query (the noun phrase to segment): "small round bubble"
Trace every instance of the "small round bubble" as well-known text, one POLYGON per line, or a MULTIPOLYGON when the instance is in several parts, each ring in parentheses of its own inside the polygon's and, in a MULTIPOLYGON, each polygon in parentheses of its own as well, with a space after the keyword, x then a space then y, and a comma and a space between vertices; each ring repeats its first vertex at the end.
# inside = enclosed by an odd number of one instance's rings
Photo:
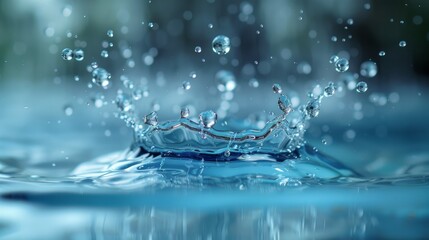
POLYGON ((69 61, 73 59, 73 51, 69 48, 64 48, 62 51, 61 56, 63 59, 69 61))
POLYGON ((219 35, 215 37, 212 42, 212 47, 213 51, 219 55, 224 55, 228 53, 229 52, 231 47, 230 40, 227 36, 221 35, 219 35))
POLYGON ((347 59, 343 58, 339 59, 335 64, 335 70, 338 72, 344 72, 348 70, 349 68, 349 61, 347 59))
POLYGON ((82 61, 84 58, 84 51, 81 49, 75 49, 73 55, 74 55, 74 59, 77 61, 82 61))
POLYGON ((384 51, 380 51, 379 54, 379 56, 383 57, 383 55, 384 57, 386 53, 384 51))
POLYGON ((406 41, 400 41, 399 44, 400 47, 405 47, 407 45, 406 41))
POLYGON ((202 49, 200 46, 196 46, 194 50, 196 53, 201 53, 202 49))
POLYGON ((367 91, 368 89, 367 83, 362 81, 358 83, 357 83, 356 87, 356 91, 359 93, 363 93, 367 91))

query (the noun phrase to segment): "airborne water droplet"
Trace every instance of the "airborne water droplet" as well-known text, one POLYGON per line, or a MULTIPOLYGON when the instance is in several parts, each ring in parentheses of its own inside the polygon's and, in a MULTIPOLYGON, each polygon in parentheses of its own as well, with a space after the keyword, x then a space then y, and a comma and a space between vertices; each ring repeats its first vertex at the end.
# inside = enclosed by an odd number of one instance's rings
POLYGON ((356 91, 359 93, 363 93, 367 91, 368 87, 366 82, 360 81, 362 82, 357 83, 356 87, 356 91))
POLYGON ((406 41, 400 41, 399 44, 400 47, 405 47, 407 45, 406 41))
POLYGON ((73 59, 73 51, 69 48, 64 48, 62 51, 61 56, 63 59, 68 61, 73 59))
POLYGON ((183 82, 182 86, 184 90, 187 90, 191 89, 191 83, 188 81, 184 81, 186 82, 183 82))
POLYGON ((114 35, 114 34, 113 30, 108 30, 107 33, 108 38, 109 37, 113 37, 114 35))
POLYGON ((196 46, 194 50, 196 53, 201 53, 202 50, 200 46, 196 46))
POLYGON ((347 60, 348 59, 343 58, 339 59, 339 60, 335 62, 335 68, 337 72, 344 72, 348 70, 349 68, 349 61, 347 60))
POLYGON ((275 83, 272 87, 274 93, 278 94, 282 93, 282 89, 280 85, 276 83, 276 85, 275 83))
POLYGON ((200 124, 206 128, 211 128, 216 123, 217 119, 217 114, 214 112, 210 110, 208 111, 202 112, 199 116, 200 124))
POLYGON ((110 73, 105 70, 106 69, 100 68, 96 68, 92 73, 92 82, 106 89, 110 86, 110 81, 109 81, 111 77, 110 73))
POLYGON ((75 49, 73 55, 75 60, 78 61, 82 61, 84 58, 84 51, 81 49, 75 49))
POLYGON ((219 35, 215 37, 212 42, 212 47, 213 51, 219 55, 223 55, 227 54, 230 50, 230 40, 227 36, 221 35, 219 35))
POLYGON ((282 94, 279 97, 278 101, 278 105, 281 110, 286 114, 290 113, 292 109, 291 106, 291 102, 289 98, 286 95, 282 94))

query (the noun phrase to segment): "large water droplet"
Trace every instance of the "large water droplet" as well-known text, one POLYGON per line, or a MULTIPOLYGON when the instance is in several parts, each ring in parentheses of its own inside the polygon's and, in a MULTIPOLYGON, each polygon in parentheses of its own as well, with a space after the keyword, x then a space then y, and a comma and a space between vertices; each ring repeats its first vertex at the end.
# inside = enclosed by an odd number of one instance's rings
POLYGON ((376 75, 378 71, 377 66, 374 62, 370 61, 365 61, 367 62, 363 62, 361 65, 360 73, 362 76, 371 78, 375 76, 377 76, 376 75))
POLYGON ((360 81, 362 82, 357 83, 356 87, 356 91, 360 93, 363 93, 367 91, 368 87, 366 82, 360 81))
POLYGON ((73 51, 69 48, 64 48, 62 51, 61 56, 63 59, 69 61, 73 59, 73 51))
POLYGON ((202 125, 206 128, 211 128, 216 123, 217 119, 217 114, 214 112, 210 110, 208 111, 207 111, 200 113, 199 118, 201 126, 202 125))
POLYGON ((74 59, 77 61, 82 61, 84 58, 84 51, 81 49, 75 49, 73 55, 74 55, 74 59))
POLYGON ((96 68, 92 73, 92 82, 106 89, 110 86, 110 81, 109 81, 111 77, 110 73, 105 70, 106 69, 100 68, 96 68))
POLYGON ((339 59, 339 60, 335 62, 335 68, 337 72, 344 72, 348 70, 349 68, 349 61, 347 60, 348 59, 343 58, 339 59))
POLYGON ((230 50, 230 39, 227 37, 223 35, 219 35, 215 37, 212 42, 212 47, 213 51, 219 55, 223 55, 228 53, 230 50))
POLYGON ((233 73, 225 70, 221 70, 217 72, 215 77, 218 84, 217 87, 219 91, 223 92, 228 91, 226 92, 233 91, 236 87, 236 81, 234 76, 233 73))
POLYGON ((289 98, 285 95, 281 94, 279 97, 278 101, 278 105, 281 110, 286 114, 290 113, 292 109, 291 104, 291 102, 289 98))

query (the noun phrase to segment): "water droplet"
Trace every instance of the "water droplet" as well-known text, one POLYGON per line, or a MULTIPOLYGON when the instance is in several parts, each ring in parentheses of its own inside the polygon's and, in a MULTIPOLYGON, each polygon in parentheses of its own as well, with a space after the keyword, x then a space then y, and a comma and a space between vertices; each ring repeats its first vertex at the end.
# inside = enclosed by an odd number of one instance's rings
POLYGON ((144 123, 149 125, 156 126, 158 123, 158 117, 156 112, 152 112, 150 113, 144 117, 144 123))
POLYGON ((195 71, 193 71, 188 75, 192 78, 194 79, 198 76, 197 75, 195 71))
POLYGON ((320 111, 320 104, 318 100, 316 99, 307 103, 305 110, 307 115, 312 118, 317 117, 319 115, 320 111))
POLYGON ((347 22, 348 25, 353 25, 354 22, 353 19, 348 19, 347 22))
POLYGON ((340 58, 336 55, 334 55, 330 57, 329 61, 331 64, 335 64, 339 59, 340 58))
POLYGON ((282 93, 282 89, 280 85, 276 83, 276 85, 275 83, 272 87, 273 92, 277 94, 281 94, 282 93))
POLYGON ((201 53, 202 50, 200 46, 196 46, 194 50, 196 53, 201 53))
POLYGON ((186 90, 192 89, 191 88, 191 83, 188 81, 184 81, 182 85, 183 89, 186 90))
POLYGON ((133 95, 133 99, 136 100, 140 100, 143 96, 143 90, 139 89, 135 89, 132 94, 133 95))
POLYGON ((108 38, 109 37, 113 37, 114 35, 114 34, 113 30, 108 30, 107 33, 108 38))
POLYGON ((109 81, 111 77, 110 73, 105 70, 106 69, 100 68, 96 68, 92 73, 92 82, 106 89, 110 86, 110 81, 109 81))
POLYGON ((218 84, 217 87, 220 92, 225 92, 225 91, 229 92, 234 90, 236 87, 236 81, 234 76, 232 72, 227 71, 223 70, 221 70, 216 73, 215 78, 218 84))
POLYGON ((104 50, 102 50, 101 53, 101 57, 106 58, 110 57, 109 56, 109 55, 108 51, 104 50))
POLYGON ((339 60, 335 62, 335 68, 337 72, 344 72, 348 70, 349 68, 349 61, 347 60, 348 59, 343 58, 339 59, 339 60))
POLYGON ((329 97, 335 94, 335 86, 333 82, 330 82, 327 87, 325 87, 324 91, 324 95, 325 97, 329 97))
POLYGON ((91 68, 94 69, 98 68, 98 63, 96 62, 92 62, 91 64, 91 68))
POLYGON ((385 56, 385 52, 384 51, 380 51, 379 54, 379 56, 382 56, 380 57, 385 56))
POLYGON ((116 104, 120 111, 124 112, 128 112, 134 109, 134 106, 131 98, 128 94, 120 93, 122 94, 118 94, 116 98, 116 104))
POLYGON ((211 30, 213 28, 213 24, 208 24, 208 26, 211 30))
POLYGON ((406 41, 400 41, 399 44, 400 47, 405 47, 407 45, 406 41))
POLYGON ((74 110, 71 105, 65 105, 63 109, 66 116, 70 116, 72 115, 74 110))
POLYGON ((204 126, 206 128, 211 128, 216 123, 217 119, 217 114, 214 112, 210 110, 208 111, 202 112, 199 116, 200 124, 204 126))
POLYGON ((61 55, 63 59, 69 61, 73 59, 73 51, 69 48, 64 48, 62 51, 61 55))
POLYGON ((367 91, 368 87, 366 82, 360 81, 362 82, 357 83, 356 87, 356 91, 359 93, 363 93, 367 91))
POLYGON ((336 42, 337 42, 337 37, 336 36, 332 36, 331 39, 331 41, 336 42))
POLYGON ((188 118, 190 114, 190 112, 189 108, 185 107, 181 109, 181 118, 188 118))
POLYGON ((292 109, 291 104, 291 102, 289 98, 285 95, 281 94, 279 97, 278 101, 278 105, 281 110, 286 114, 290 113, 292 109))
POLYGON ((75 49, 73 55, 74 55, 74 59, 77 61, 82 61, 84 58, 84 51, 81 49, 75 49))
POLYGON ((371 78, 377 75, 378 69, 376 63, 375 63, 371 61, 365 61, 367 62, 363 62, 361 65, 360 73, 362 76, 371 78))
POLYGON ((81 80, 80 79, 78 75, 76 75, 75 77, 74 75, 74 80, 77 81, 81 80))
POLYGON ((227 36, 221 35, 219 35, 215 37, 212 42, 212 47, 213 51, 219 55, 223 55, 227 54, 230 50, 231 45, 230 44, 230 40, 227 36))
POLYGON ((152 28, 154 27, 154 23, 153 22, 149 22, 148 25, 151 29, 152 28))
POLYGON ((226 150, 224 153, 225 158, 226 157, 230 157, 231 154, 229 150, 226 150))

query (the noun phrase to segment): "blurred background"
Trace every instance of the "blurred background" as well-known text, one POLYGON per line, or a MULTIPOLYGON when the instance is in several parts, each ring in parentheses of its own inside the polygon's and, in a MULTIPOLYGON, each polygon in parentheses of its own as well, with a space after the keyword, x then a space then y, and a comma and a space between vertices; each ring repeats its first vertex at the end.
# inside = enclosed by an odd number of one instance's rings
POLYGON ((132 142, 132 133, 115 115, 114 101, 117 89, 124 89, 124 83, 132 83, 134 88, 143 90, 143 97, 138 103, 138 110, 142 116, 154 110, 159 112, 161 121, 178 118, 181 106, 190 106, 191 115, 197 116, 199 112, 210 109, 216 110, 226 97, 217 90, 216 73, 221 70, 231 71, 237 83, 224 117, 243 118, 255 113, 278 113, 277 96, 271 90, 273 83, 279 83, 287 94, 302 104, 306 102, 307 92, 317 85, 324 87, 328 82, 351 76, 367 82, 370 89, 365 93, 347 92, 326 100, 323 104, 320 116, 312 122, 307 135, 308 143, 362 171, 377 174, 388 174, 402 168, 394 164, 390 171, 385 171, 386 162, 404 163, 426 161, 428 138, 427 87, 429 72, 429 3, 425 1, 351 0, 300 1, 293 0, 249 1, 190 0, 185 2, 172 0, 116 1, 107 3, 101 0, 93 1, 16 0, 0 2, 0 97, 2 104, 0 111, 0 146, 3 156, 3 170, 16 168, 32 173, 53 165, 56 170, 52 174, 62 175, 79 163, 109 152, 126 148, 132 142), (91 84, 92 77, 88 69, 94 62, 112 74, 111 88, 106 90, 91 84), (211 42, 216 35, 227 35, 231 40, 231 51, 221 57, 212 51, 211 42), (373 79, 359 76, 361 62, 369 60, 377 63, 378 73, 373 79), (349 59, 350 67, 346 74, 339 74, 329 60, 333 54, 349 59), (64 61, 60 54, 64 48, 84 50, 84 61, 64 61), (189 82, 192 87, 188 90, 183 89, 182 82, 189 82), (398 46, 401 40, 407 42, 405 47, 398 46), (200 54, 194 50, 198 46, 202 48, 200 54), (111 38, 107 33, 110 29, 114 32, 111 38))

